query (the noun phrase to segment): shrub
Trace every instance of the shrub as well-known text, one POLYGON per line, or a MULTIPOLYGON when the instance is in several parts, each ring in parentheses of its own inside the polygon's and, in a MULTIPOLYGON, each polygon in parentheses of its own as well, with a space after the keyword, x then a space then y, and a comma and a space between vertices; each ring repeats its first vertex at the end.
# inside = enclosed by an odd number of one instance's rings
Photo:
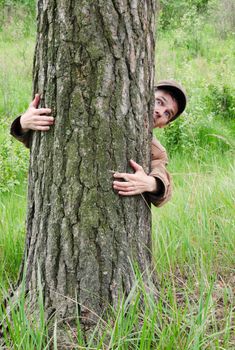
POLYGON ((207 109, 208 112, 223 118, 228 119, 235 119, 235 89, 226 85, 220 86, 216 86, 212 84, 208 86, 208 92, 205 98, 205 102, 207 109))
MULTIPOLYGON (((159 28, 163 30, 167 30, 176 28, 181 25, 183 16, 187 13, 194 12, 196 9, 196 18, 200 15, 205 13, 207 9, 209 4, 213 0, 188 0, 190 1, 182 0, 173 0, 175 1, 167 0, 159 0, 159 10, 158 8, 159 15, 159 28)), ((193 25, 193 21, 190 23, 193 25)))
POLYGON ((217 6, 214 6, 213 11, 214 24, 220 37, 225 38, 230 35, 235 33, 235 4, 234 0, 218 0, 217 2, 217 6))

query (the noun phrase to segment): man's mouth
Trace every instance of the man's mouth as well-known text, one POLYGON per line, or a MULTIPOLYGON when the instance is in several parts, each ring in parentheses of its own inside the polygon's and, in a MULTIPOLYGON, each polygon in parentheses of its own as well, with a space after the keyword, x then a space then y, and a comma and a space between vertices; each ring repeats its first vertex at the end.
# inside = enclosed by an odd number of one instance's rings
POLYGON ((156 120, 157 122, 158 117, 155 113, 153 117, 155 123, 156 120))

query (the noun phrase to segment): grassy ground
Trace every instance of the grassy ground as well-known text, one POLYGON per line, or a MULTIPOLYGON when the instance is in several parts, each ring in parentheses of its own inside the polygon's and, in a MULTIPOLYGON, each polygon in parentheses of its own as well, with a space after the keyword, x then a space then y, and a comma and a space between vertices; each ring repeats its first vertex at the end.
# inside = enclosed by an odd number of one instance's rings
MULTIPOLYGON (((234 320, 234 299, 235 291, 234 262, 235 219, 234 203, 235 191, 234 185, 235 171, 233 143, 234 139, 234 125, 231 119, 223 119, 213 114, 212 101, 208 111, 204 106, 204 96, 209 94, 207 79, 219 89, 218 78, 220 76, 219 84, 234 87, 234 80, 231 72, 234 61, 231 38, 221 39, 210 30, 205 31, 200 53, 189 35, 186 39, 180 31, 175 34, 163 33, 159 42, 157 73, 160 78, 168 76, 181 80, 186 86, 190 96, 190 106, 183 122, 167 133, 156 133, 170 151, 170 160, 169 169, 174 179, 174 195, 172 201, 160 209, 152 208, 153 224, 153 255, 159 279, 159 291, 157 296, 150 292, 146 293, 138 273, 136 285, 128 300, 121 303, 119 310, 111 313, 108 321, 101 320, 96 332, 86 347, 79 329, 70 343, 80 349, 121 349, 164 350, 235 349, 234 320), (192 48, 185 51, 184 42, 190 39, 192 48), (216 133, 218 137, 212 143, 207 133, 216 133), (176 39, 181 45, 176 51, 173 44, 176 39), (212 39, 217 43, 215 51, 212 39)), ((11 15, 0 33, 0 114, 1 118, 0 129, 1 150, 0 155, 0 286, 0 300, 4 297, 10 285, 16 281, 24 245, 24 224, 26 212, 26 180, 28 151, 8 136, 9 123, 16 115, 25 109, 31 97, 31 75, 34 40, 34 28, 31 22, 31 13, 24 18, 22 9, 18 9, 17 18, 11 15)), ((53 334, 49 337, 43 318, 43 308, 37 319, 28 316, 22 293, 12 315, 12 323, 8 324, 7 349, 49 349, 51 336, 56 344, 56 324, 50 325, 53 334)), ((0 322, 6 321, 5 309, 0 308, 0 322)))

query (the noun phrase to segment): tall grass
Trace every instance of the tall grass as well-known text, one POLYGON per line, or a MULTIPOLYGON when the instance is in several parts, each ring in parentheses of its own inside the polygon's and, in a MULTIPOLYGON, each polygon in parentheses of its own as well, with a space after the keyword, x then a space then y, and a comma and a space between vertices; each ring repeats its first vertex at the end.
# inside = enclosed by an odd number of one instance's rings
POLYGON ((25 186, 19 186, 14 188, 14 190, 9 193, 0 193, 0 275, 1 287, 7 287, 16 280, 17 274, 21 260, 24 245, 25 229, 26 196, 26 190, 25 186))
POLYGON ((209 277, 212 272, 228 276, 232 273, 233 266, 235 266, 235 257, 233 253, 235 241, 235 236, 233 233, 235 229, 234 206, 234 194, 235 186, 234 182, 235 172, 235 165, 234 160, 224 159, 219 155, 214 159, 209 155, 207 162, 202 165, 186 157, 182 160, 181 156, 175 156, 171 163, 172 171, 172 175, 174 179, 174 195, 172 200, 164 207, 153 211, 154 223, 157 228, 154 232, 156 253, 157 271, 167 271, 170 267, 174 269, 179 268, 187 270, 188 266, 194 266, 195 272, 201 273, 200 267, 202 263, 209 277))
MULTIPOLYGON (((200 278, 195 277, 193 268, 190 272, 190 283, 179 274, 167 276, 161 281, 158 289, 146 290, 140 275, 136 272, 136 282, 127 298, 120 300, 119 307, 115 311, 110 306, 109 315, 106 319, 99 318, 97 325, 86 341, 80 327, 79 318, 76 328, 69 330, 67 340, 63 348, 82 349, 120 349, 124 350, 137 349, 149 350, 154 349, 190 350, 195 349, 233 349, 233 330, 232 326, 233 314, 232 303, 232 294, 223 282, 218 285, 214 274, 207 279, 203 273, 200 278), (191 287, 192 281, 197 285, 196 289, 191 287)), ((4 320, 3 335, 7 348, 28 349, 38 349, 61 348, 59 344, 59 337, 62 333, 58 333, 59 325, 56 321, 46 326, 42 298, 39 294, 39 315, 29 314, 24 291, 22 290, 15 304, 11 304, 11 321, 7 316, 4 308, 0 308, 0 318, 4 320)))
MULTIPOLYGON (((35 44, 35 17, 26 6, 27 1, 25 1, 25 6, 10 6, 11 2, 7 2, 8 6, 2 7, 0 6, 0 87, 0 116, 10 120, 26 109, 31 97, 31 87, 32 57, 35 44)), ((15 0, 12 4, 18 4, 15 0)))
MULTIPOLYGON (((189 95, 189 104, 184 117, 164 131, 157 131, 156 136, 160 138, 169 151, 170 157, 169 169, 174 181, 174 194, 172 200, 162 208, 152 208, 153 226, 153 255, 159 283, 158 289, 146 290, 140 275, 136 270, 136 283, 127 299, 120 300, 120 306, 116 311, 110 307, 109 318, 101 320, 86 342, 78 321, 76 330, 70 333, 68 348, 87 349, 197 350, 206 349, 231 350, 235 348, 234 329, 234 233, 235 229, 234 208, 235 187, 234 142, 233 101, 230 105, 230 115, 223 113, 223 103, 217 104, 224 92, 224 86, 229 86, 225 96, 229 99, 234 85, 234 43, 232 35, 220 36, 210 17, 205 20, 201 16, 191 24, 193 12, 184 14, 182 27, 160 31, 157 48, 156 64, 157 78, 174 78, 184 83, 189 95), (214 90, 220 95, 215 99, 214 90)), ((1 143, 0 156, 0 268, 1 302, 16 280, 24 246, 26 205, 26 176, 29 152, 7 134, 11 120, 26 108, 31 97, 31 74, 35 32, 33 12, 26 9, 25 4, 32 1, 22 0, 23 6, 12 0, 0 23, 0 139, 1 143)), ((39 315, 30 315, 23 291, 11 306, 11 320, 3 305, 0 309, 0 318, 6 349, 20 349, 24 350, 58 348, 59 326, 56 322, 46 325, 42 298, 39 294, 39 315)))

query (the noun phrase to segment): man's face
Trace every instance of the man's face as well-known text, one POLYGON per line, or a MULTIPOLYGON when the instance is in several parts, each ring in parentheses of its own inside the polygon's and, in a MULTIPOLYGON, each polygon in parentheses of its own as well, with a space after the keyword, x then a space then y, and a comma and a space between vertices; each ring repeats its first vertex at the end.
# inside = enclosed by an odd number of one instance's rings
POLYGON ((157 90, 155 93, 155 104, 153 116, 153 128, 162 128, 166 126, 173 117, 177 114, 178 110, 178 106, 176 101, 167 91, 163 90, 157 90))

